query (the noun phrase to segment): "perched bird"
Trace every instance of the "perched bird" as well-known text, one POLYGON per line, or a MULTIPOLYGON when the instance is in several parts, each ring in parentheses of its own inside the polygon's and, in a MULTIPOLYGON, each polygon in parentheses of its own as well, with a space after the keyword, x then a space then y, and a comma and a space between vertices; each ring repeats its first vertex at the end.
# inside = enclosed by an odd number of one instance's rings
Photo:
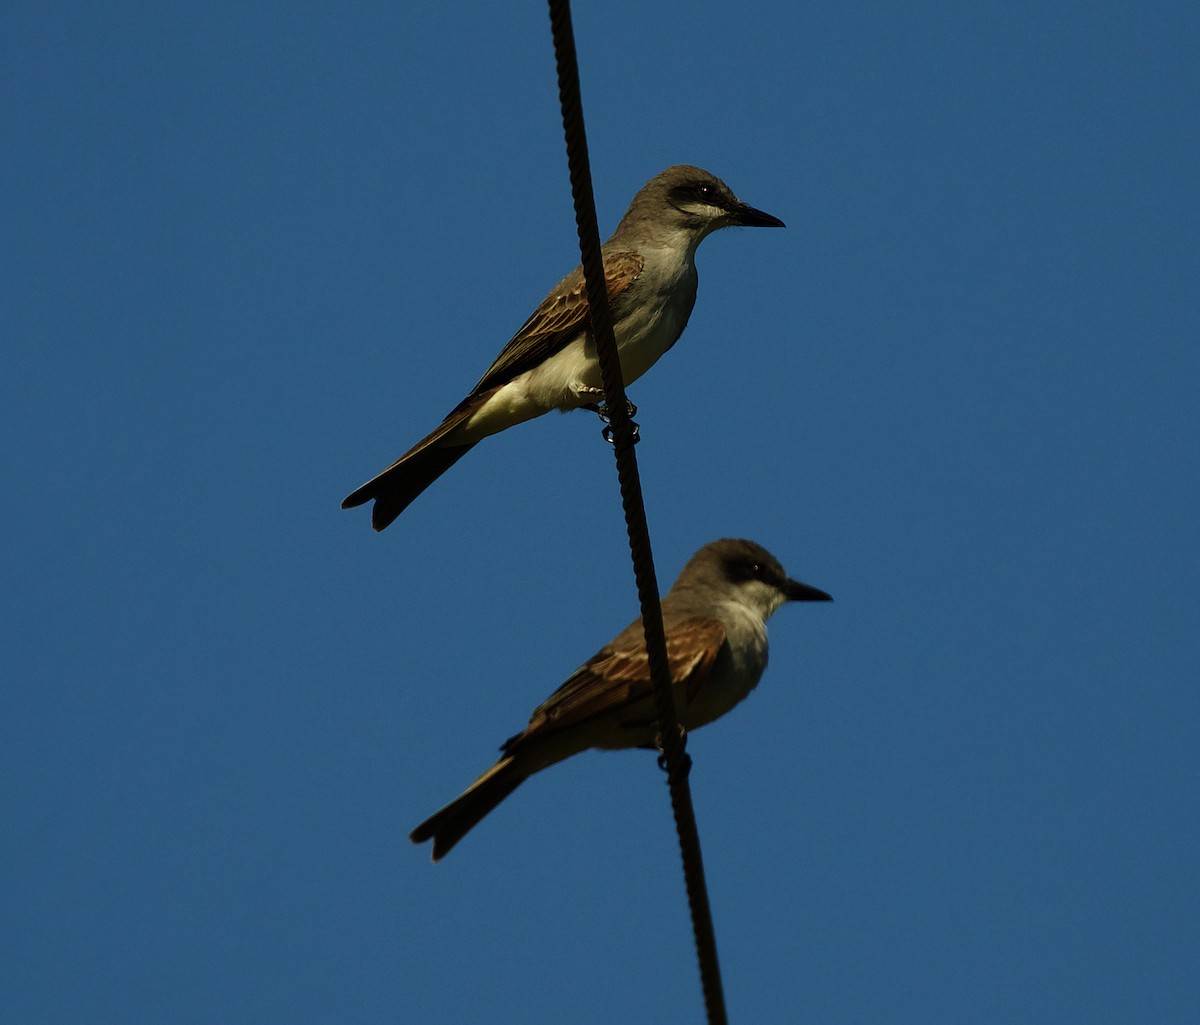
MULTIPOLYGON (((578 267, 552 290, 503 350, 471 392, 445 418, 439 426, 385 470, 350 494, 341 505, 348 509, 374 500, 371 523, 377 532, 388 526, 419 494, 483 438, 550 411, 593 407, 604 395, 594 344, 588 333, 588 309, 582 269, 578 267)), ((783 227, 783 221, 741 202, 722 180, 699 168, 680 164, 658 174, 638 192, 611 238, 602 247, 607 291, 624 380, 628 384, 646 372, 679 338, 694 307, 698 280, 694 260, 695 249, 707 235, 728 225, 783 227)))
MULTIPOLYGON (((761 546, 748 540, 724 539, 706 544, 690 559, 661 603, 676 707, 681 725, 690 731, 727 713, 756 686, 768 660, 766 621, 785 601, 831 601, 829 594, 789 578, 778 561, 761 546)), ((642 625, 640 617, 573 673, 545 702, 535 709, 526 728, 502 744, 502 757, 461 795, 415 828, 409 836, 414 844, 433 839, 433 861, 439 860, 476 824, 531 775, 589 748, 613 749, 653 746, 656 730, 656 714, 642 625)))

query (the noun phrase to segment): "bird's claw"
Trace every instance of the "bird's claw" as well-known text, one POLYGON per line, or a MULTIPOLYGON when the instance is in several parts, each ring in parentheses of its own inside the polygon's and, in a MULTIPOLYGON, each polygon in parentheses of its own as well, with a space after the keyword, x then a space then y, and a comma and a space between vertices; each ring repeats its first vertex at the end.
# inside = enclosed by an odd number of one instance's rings
MULTIPOLYGON (((608 405, 606 401, 601 401, 597 403, 582 403, 579 408, 594 412, 603 420, 608 423, 611 419, 608 410, 608 405)), ((626 397, 626 417, 631 419, 637 412, 637 406, 626 397)), ((603 391, 599 389, 588 389, 586 393, 590 394, 603 395, 603 391)))
MULTIPOLYGON (((605 441, 611 444, 615 443, 614 429, 610 426, 605 426, 602 430, 602 435, 605 441)), ((638 424, 629 420, 632 430, 632 441, 635 443, 640 440, 640 428, 638 424)))
MULTIPOLYGON (((678 733, 677 737, 681 756, 680 763, 682 774, 685 778, 690 772, 692 761, 686 749, 687 732, 681 723, 677 727, 678 733)), ((657 759, 657 764, 662 771, 669 773, 669 767, 665 739, 662 733, 658 732, 655 736, 654 745, 659 752, 657 759)))
MULTIPOLYGON (((596 413, 605 425, 602 431, 602 435, 609 444, 614 444, 614 433, 611 423, 607 401, 597 404, 589 404, 582 407, 596 413)), ((626 398, 626 416, 632 428, 632 439, 635 444, 639 440, 640 426, 631 419, 637 412, 637 406, 631 401, 626 398)))
MULTIPOLYGON (((690 773, 692 765, 692 760, 690 755, 684 751, 681 762, 682 776, 686 778, 690 773)), ((657 758, 657 764, 660 770, 669 775, 670 773, 667 757, 665 753, 660 753, 657 758)))

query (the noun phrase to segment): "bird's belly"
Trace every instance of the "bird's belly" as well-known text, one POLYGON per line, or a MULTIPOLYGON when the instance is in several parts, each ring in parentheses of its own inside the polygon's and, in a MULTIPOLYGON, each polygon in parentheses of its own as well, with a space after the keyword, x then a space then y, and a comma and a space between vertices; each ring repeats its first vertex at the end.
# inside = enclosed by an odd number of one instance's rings
POLYGON ((551 357, 496 389, 454 434, 456 444, 474 442, 512 426, 543 414, 553 409, 570 409, 579 406, 578 389, 597 375, 594 361, 585 353, 583 339, 581 335, 551 357))
POLYGON ((761 669, 757 674, 743 675, 731 673, 714 673, 691 701, 685 705, 678 701, 681 723, 686 730, 691 731, 712 722, 726 714, 749 695, 761 677, 761 669))
MULTIPOLYGON (((513 382, 545 410, 556 408, 566 410, 599 400, 601 396, 593 393, 603 389, 603 380, 593 343, 581 334, 552 357, 513 382)), ((627 385, 641 377, 677 340, 687 320, 686 312, 677 308, 677 304, 668 301, 648 304, 625 316, 618 316, 614 329, 622 371, 623 382, 627 385)))
MULTIPOLYGON (((593 345, 581 333, 537 366, 519 375, 495 391, 463 425, 454 431, 454 443, 470 443, 554 409, 567 410, 600 400, 603 383, 593 345)), ((676 290, 665 289, 654 301, 641 303, 635 309, 615 311, 616 337, 624 382, 628 384, 638 379, 675 343, 686 325, 694 300, 694 292, 676 295, 676 290)))
POLYGON ((690 309, 690 304, 685 308, 669 299, 644 309, 638 313, 630 315, 618 337, 618 346, 624 382, 628 384, 635 381, 648 371, 677 340, 685 327, 690 309))
POLYGON ((521 385, 534 400, 542 406, 543 411, 556 408, 564 410, 574 408, 580 404, 578 394, 581 388, 600 387, 598 367, 590 347, 585 344, 584 336, 580 334, 551 357, 513 382, 521 385))

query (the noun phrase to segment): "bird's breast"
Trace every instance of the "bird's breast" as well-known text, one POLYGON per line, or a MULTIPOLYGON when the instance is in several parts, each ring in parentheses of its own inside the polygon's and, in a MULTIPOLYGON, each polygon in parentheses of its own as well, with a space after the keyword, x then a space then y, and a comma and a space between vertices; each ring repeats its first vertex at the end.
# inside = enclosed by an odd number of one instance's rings
POLYGON ((694 266, 686 262, 678 266, 661 266, 648 258, 647 266, 637 284, 642 287, 614 312, 614 324, 624 379, 627 384, 639 378, 676 342, 687 325, 696 297, 696 278, 694 266))
POLYGON ((727 602, 721 608, 720 617, 726 628, 726 640, 707 678, 689 702, 681 707, 681 719, 686 729, 694 729, 724 715, 749 695, 759 682, 768 660, 767 632, 763 619, 738 602, 727 602))

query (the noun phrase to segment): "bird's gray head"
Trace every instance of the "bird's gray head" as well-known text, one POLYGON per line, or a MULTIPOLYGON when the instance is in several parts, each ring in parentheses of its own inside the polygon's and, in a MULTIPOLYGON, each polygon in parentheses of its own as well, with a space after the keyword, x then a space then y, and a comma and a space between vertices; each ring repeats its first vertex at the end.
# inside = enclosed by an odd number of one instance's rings
POLYGON ((703 546, 686 564, 673 588, 700 588, 728 596, 759 612, 764 620, 787 601, 832 601, 831 596, 823 591, 790 578, 776 558, 758 543, 743 539, 721 539, 703 546))
POLYGON ((617 230, 619 236, 653 236, 681 233, 690 237, 692 248, 713 231, 729 226, 784 227, 783 221, 740 201, 723 181, 703 169, 689 165, 675 165, 655 176, 637 193, 617 230))

